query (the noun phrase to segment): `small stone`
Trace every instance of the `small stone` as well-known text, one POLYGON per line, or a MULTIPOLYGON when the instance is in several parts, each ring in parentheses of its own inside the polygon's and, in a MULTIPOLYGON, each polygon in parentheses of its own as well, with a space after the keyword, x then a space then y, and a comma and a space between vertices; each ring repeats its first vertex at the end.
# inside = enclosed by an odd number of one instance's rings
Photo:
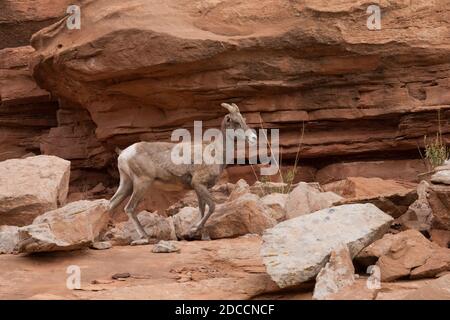
POLYGON ((131 276, 130 273, 126 272, 122 273, 117 273, 113 275, 112 276, 111 278, 116 280, 128 278, 131 276))
POLYGON ((100 250, 104 250, 109 249, 113 246, 112 245, 109 241, 104 241, 100 242, 94 242, 91 247, 93 249, 100 250))
POLYGON ((155 244, 152 250, 153 253, 165 253, 178 252, 181 250, 180 249, 175 241, 167 241, 161 240, 159 243, 155 244))

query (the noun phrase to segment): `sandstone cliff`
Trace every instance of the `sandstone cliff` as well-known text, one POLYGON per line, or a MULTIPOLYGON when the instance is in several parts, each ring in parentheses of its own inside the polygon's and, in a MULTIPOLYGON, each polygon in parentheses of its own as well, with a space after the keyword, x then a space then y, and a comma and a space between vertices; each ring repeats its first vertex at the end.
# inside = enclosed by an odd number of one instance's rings
MULTIPOLYGON (((114 162, 114 148, 127 146, 138 140, 168 140, 173 129, 181 127, 191 128, 194 120, 203 120, 207 127, 217 126, 224 112, 217 106, 223 101, 237 102, 251 127, 280 128, 283 164, 293 163, 299 143, 301 163, 311 172, 333 163, 357 161, 358 175, 365 176, 364 161, 420 159, 416 147, 422 145, 424 135, 432 136, 437 130, 437 110, 440 109, 444 138, 448 140, 450 109, 450 38, 448 1, 381 1, 382 30, 370 31, 366 26, 368 1, 279 1, 267 0, 255 2, 170 0, 163 3, 149 1, 81 0, 82 20, 81 30, 67 30, 64 19, 37 32, 30 41, 36 52, 29 47, 3 49, 2 70, 2 131, 11 146, 20 151, 3 157, 20 156, 30 151, 56 155, 71 160, 73 168, 106 171, 114 162), (20 97, 10 99, 4 88, 10 88, 16 77, 25 78, 14 93, 20 97), (40 106, 23 105, 12 108, 7 105, 19 105, 21 91, 39 99, 25 99, 40 106), (16 120, 20 112, 33 120, 31 126, 16 120), (25 69, 29 59, 38 88, 25 69), (17 67, 11 61, 22 61, 17 67)), ((1 23, 9 28, 27 25, 27 30, 35 30, 42 23, 50 24, 65 15, 67 1, 34 1, 33 4, 7 0, 1 23)), ((407 180, 424 170, 420 161, 374 164, 385 177, 400 177, 393 167, 414 166, 407 180)), ((27 43, 27 36, 18 32, 16 42, 10 31, 6 46, 17 46, 27 43)), ((328 167, 319 175, 328 176, 328 167)))

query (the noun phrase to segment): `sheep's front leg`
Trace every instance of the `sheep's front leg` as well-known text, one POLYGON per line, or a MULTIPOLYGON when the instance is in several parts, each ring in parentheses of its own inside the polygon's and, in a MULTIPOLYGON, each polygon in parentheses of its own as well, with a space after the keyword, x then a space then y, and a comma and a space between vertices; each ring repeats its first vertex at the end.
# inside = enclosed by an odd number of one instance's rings
POLYGON ((204 227, 204 226, 211 215, 214 211, 215 207, 215 204, 212 197, 207 188, 203 184, 199 184, 193 183, 194 190, 196 191, 198 199, 200 212, 202 217, 200 221, 193 226, 190 230, 189 235, 190 238, 194 238, 196 234, 200 231, 201 233, 202 240, 210 240, 209 235, 204 227), (205 211, 206 203, 208 206, 208 211, 205 215, 205 211))

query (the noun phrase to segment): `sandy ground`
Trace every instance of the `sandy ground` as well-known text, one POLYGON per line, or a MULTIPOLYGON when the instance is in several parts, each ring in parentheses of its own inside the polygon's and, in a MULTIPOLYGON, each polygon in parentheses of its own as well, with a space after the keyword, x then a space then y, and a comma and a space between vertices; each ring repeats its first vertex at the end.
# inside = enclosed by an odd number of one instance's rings
POLYGON ((86 249, 81 251, 61 252, 33 255, 0 255, 0 299, 154 299, 240 299, 263 298, 282 298, 309 299, 311 294, 302 289, 291 292, 270 294, 278 289, 267 274, 259 256, 261 241, 259 236, 248 236, 235 239, 227 239, 207 241, 178 242, 181 249, 179 253, 151 253, 152 245, 115 247, 105 250, 86 249), (81 290, 69 290, 66 285, 67 278, 71 275, 66 272, 71 265, 79 266, 81 273, 81 290), (113 281, 111 276, 118 273, 129 273, 130 277, 113 281))

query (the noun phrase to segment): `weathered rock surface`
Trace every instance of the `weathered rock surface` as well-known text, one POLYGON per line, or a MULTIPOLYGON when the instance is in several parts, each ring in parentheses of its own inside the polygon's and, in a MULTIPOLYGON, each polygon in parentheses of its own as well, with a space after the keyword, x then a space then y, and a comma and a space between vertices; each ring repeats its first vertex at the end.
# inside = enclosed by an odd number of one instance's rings
POLYGON ((345 179, 323 185, 322 187, 324 191, 331 191, 345 198, 363 198, 382 197, 390 196, 394 194, 402 194, 410 191, 416 188, 416 184, 412 183, 393 180, 377 178, 353 177, 349 177, 345 179))
POLYGON ((276 283, 282 288, 296 285, 311 279, 315 277, 328 260, 331 253, 339 243, 345 243, 349 248, 351 257, 355 256, 359 251, 381 237, 388 229, 393 219, 371 204, 354 204, 338 206, 322 210, 282 222, 264 233, 261 253, 268 272, 276 283))
POLYGON ((66 199, 69 185, 70 167, 70 162, 53 156, 44 156, 29 157, 24 159, 12 159, 0 162, 0 225, 15 225, 22 226, 31 223, 35 217, 45 212, 55 209, 59 206, 64 204, 66 199))
POLYGON ((392 281, 404 277, 418 278, 432 277, 442 272, 450 269, 450 249, 440 247, 426 239, 421 233, 416 230, 409 230, 393 235, 388 233, 381 239, 373 243, 359 253, 356 259, 358 263, 362 263, 364 266, 375 264, 380 268, 381 281, 392 281))
POLYGON ((331 207, 335 203, 340 201, 342 197, 332 192, 322 192, 316 188, 307 183, 301 182, 290 192, 286 202, 286 218, 289 219, 302 215, 317 211, 322 209, 331 207))
POLYGON ((323 185, 333 182, 343 180, 349 177, 380 178, 387 180, 397 180, 413 182, 420 182, 418 175, 427 171, 428 171, 426 166, 422 160, 384 160, 382 161, 360 161, 337 163, 325 166, 317 171, 315 178, 316 181, 323 185))
POLYGON ((89 201, 83 200, 81 201, 73 202, 61 208, 46 213, 36 218, 31 225, 19 228, 19 242, 17 246, 18 253, 26 253, 73 250, 87 247, 100 238, 101 234, 105 231, 110 218, 108 210, 108 201, 104 200, 89 201))
POLYGON ((335 205, 351 204, 356 203, 371 203, 378 207, 379 209, 395 218, 402 216, 407 211, 411 204, 415 202, 418 198, 416 190, 412 188, 408 189, 407 188, 403 188, 392 193, 388 192, 384 194, 378 195, 365 196, 357 198, 344 199, 340 201, 335 202, 335 205))
POLYGON ((441 247, 448 248, 450 247, 450 231, 448 230, 432 229, 430 232, 431 240, 441 246, 441 247))
POLYGON ((286 216, 286 203, 288 198, 288 194, 277 193, 273 193, 265 196, 261 198, 261 202, 265 205, 272 209, 272 217, 279 222, 285 220, 286 216))
POLYGON ((32 35, 39 30, 51 24, 56 22, 66 14, 67 5, 76 4, 79 0, 37 0, 29 1, 3 0, 0 4, 0 19, 1 23, 0 34, 0 49, 7 47, 16 47, 29 44, 32 35))
POLYGON ((337 293, 343 289, 352 285, 355 281, 355 271, 349 251, 346 245, 342 245, 337 247, 331 252, 329 260, 316 277, 316 282, 313 295, 313 299, 322 300, 326 299, 331 295, 337 293))
MULTIPOLYGON (((215 239, 235 237, 248 234, 261 234, 267 229, 276 225, 276 221, 271 214, 271 209, 263 204, 257 195, 246 193, 236 199, 231 201, 226 202, 217 206, 215 211, 206 223, 205 228, 211 239, 215 239)), ((200 214, 198 208, 186 207, 176 215, 172 217, 173 219, 177 236, 181 239, 189 238, 189 231, 192 226, 200 220, 200 214)))
POLYGON ((417 191, 418 199, 410 205, 406 213, 399 217, 395 222, 401 224, 403 230, 408 229, 413 229, 425 232, 429 232, 432 225, 433 219, 433 213, 431 208, 428 202, 428 193, 429 183, 423 180, 417 187, 417 191))
POLYGON ((0 254, 10 253, 14 253, 13 252, 19 240, 19 235, 18 233, 19 227, 15 226, 0 226, 0 254))
POLYGON ((331 191, 336 193, 345 198, 341 201, 334 203, 337 205, 355 203, 372 203, 384 212, 396 218, 404 214, 413 202, 417 199, 416 184, 412 183, 390 180, 386 180, 378 178, 350 177, 346 179, 327 184, 323 186, 324 190, 331 191))
MULTIPOLYGON (((160 240, 177 240, 173 220, 151 212, 144 211, 136 215, 150 238, 160 240)), ((126 220, 128 221, 116 223, 114 227, 106 232, 103 238, 112 242, 116 245, 127 245, 141 238, 136 229, 132 221, 126 220)))
MULTIPOLYGON (((0 161, 12 158, 19 158, 31 153, 39 154, 40 150, 40 143, 50 128, 57 125, 56 116, 57 102, 52 100, 48 92, 38 87, 32 76, 28 66, 28 61, 34 52, 33 48, 29 46, 14 48, 8 48, 0 50, 0 161)), ((0 22, 1 27, 0 36, 0 42, 2 42, 3 22, 0 22)))
POLYGON ((447 185, 431 184, 427 191, 427 197, 429 205, 433 212, 433 216, 432 227, 439 229, 450 230, 450 186, 447 185))
MULTIPOLYGON (((405 2, 398 0, 384 3, 382 9, 390 14, 383 16, 383 33, 367 30, 367 2, 309 1, 297 2, 267 0, 258 2, 169 0, 163 4, 147 1, 100 0, 83 4, 83 29, 96 32, 72 32, 61 23, 45 28, 33 36, 32 44, 38 50, 32 69, 39 85, 61 98, 88 110, 96 127, 95 135, 101 141, 124 147, 138 140, 168 140, 173 129, 192 126, 192 120, 203 120, 206 127, 217 127, 224 112, 216 105, 218 100, 231 100, 238 103, 251 126, 259 127, 261 121, 268 127, 281 128, 280 137, 284 160, 295 159, 302 130, 300 122, 304 122, 306 130, 300 149, 301 159, 340 157, 344 159, 365 155, 396 158, 416 151, 425 134, 431 136, 436 130, 437 108, 441 108, 441 119, 449 119, 449 27, 446 0, 405 2)), ((449 127, 442 126, 444 138, 448 136, 449 127)))
POLYGON ((428 284, 423 286, 412 292, 408 294, 403 298, 406 300, 450 300, 450 275, 446 275, 434 280, 428 284))

